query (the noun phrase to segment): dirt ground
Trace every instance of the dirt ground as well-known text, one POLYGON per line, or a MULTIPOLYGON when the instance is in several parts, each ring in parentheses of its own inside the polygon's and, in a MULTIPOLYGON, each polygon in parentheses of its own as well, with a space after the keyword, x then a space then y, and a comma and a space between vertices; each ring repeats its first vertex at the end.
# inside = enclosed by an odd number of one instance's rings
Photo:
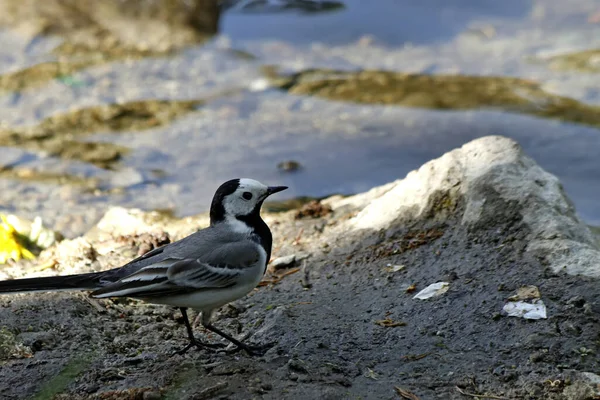
MULTIPOLYGON (((595 388, 581 380, 581 372, 600 372, 600 284, 599 280, 552 273, 538 260, 525 257, 527 231, 516 209, 507 203, 505 215, 487 215, 474 227, 459 224, 460 207, 449 219, 432 219, 397 225, 384 233, 373 233, 359 238, 330 236, 331 229, 345 216, 333 215, 295 220, 290 212, 273 225, 276 256, 310 254, 293 268, 271 272, 266 278, 270 281, 233 305, 224 307, 216 316, 216 325, 258 344, 273 343, 273 347, 262 357, 251 357, 243 353, 226 354, 192 350, 183 356, 170 356, 186 343, 182 319, 174 309, 125 300, 90 301, 84 293, 65 293, 0 296, 0 398, 5 399, 283 399, 455 399, 481 398, 508 399, 595 399, 595 388), (548 319, 532 320, 505 316, 501 307, 523 285, 536 285, 548 310, 548 319), (413 299, 414 293, 439 280, 451 283, 446 294, 427 300, 413 299), (405 267, 394 273, 394 265, 405 267)), ((196 333, 217 340, 197 326, 196 333)))

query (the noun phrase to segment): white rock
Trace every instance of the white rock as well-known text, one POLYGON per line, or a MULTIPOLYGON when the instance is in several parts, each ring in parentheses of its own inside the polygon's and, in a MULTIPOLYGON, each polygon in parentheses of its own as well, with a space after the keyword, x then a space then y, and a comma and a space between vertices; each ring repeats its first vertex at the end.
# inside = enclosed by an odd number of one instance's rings
POLYGON ((453 200, 461 199, 465 205, 461 223, 468 225, 480 223, 485 216, 504 214, 507 202, 512 202, 529 231, 527 251, 530 255, 544 260, 552 270, 595 277, 600 277, 600 247, 597 240, 586 225, 579 219, 571 202, 566 196, 558 179, 544 170, 525 154, 514 140, 497 136, 491 136, 478 139, 425 164, 417 170, 409 173, 406 178, 374 189, 366 193, 333 202, 333 208, 354 205, 360 211, 356 216, 340 226, 339 230, 362 230, 377 231, 386 229, 400 221, 410 221, 425 217, 424 213, 431 212, 431 204, 444 195, 453 200))
POLYGON ((600 385, 600 376, 594 373, 588 372, 582 372, 581 374, 591 383, 596 385, 600 385))
POLYGON ((293 266, 296 261, 296 254, 275 258, 271 263, 270 267, 276 270, 279 269, 287 268, 293 266))
POLYGON ((111 186, 116 187, 122 187, 122 188, 134 186, 142 183, 148 180, 148 177, 139 170, 133 168, 127 167, 118 170, 110 174, 110 182, 111 186))
POLYGON ((173 240, 181 238, 209 225, 209 218, 208 214, 203 214, 178 220, 158 212, 148 212, 137 209, 128 209, 121 207, 111 207, 93 229, 84 235, 94 241, 101 241, 113 237, 134 235, 144 233, 154 233, 159 234, 164 231, 167 231, 173 240))

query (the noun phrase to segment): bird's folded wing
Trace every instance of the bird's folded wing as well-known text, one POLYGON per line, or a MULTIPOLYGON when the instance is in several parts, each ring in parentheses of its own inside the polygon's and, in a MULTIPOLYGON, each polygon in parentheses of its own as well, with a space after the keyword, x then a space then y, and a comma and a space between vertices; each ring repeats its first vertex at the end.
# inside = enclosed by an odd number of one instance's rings
POLYGON ((167 258, 142 268, 137 271, 103 287, 91 293, 93 297, 99 298, 114 297, 127 297, 150 298, 156 296, 162 296, 175 295, 205 289, 224 288, 234 285, 247 267, 257 262, 259 258, 258 251, 255 245, 229 246, 224 254, 222 250, 200 258, 167 258))

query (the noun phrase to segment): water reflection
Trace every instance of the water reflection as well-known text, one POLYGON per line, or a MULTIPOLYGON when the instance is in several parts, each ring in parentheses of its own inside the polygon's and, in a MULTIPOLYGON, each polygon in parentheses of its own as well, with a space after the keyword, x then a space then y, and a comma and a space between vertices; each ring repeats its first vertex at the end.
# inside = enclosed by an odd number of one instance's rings
MULTIPOLYGON (((434 43, 446 40, 468 29, 475 18, 524 18, 531 12, 532 0, 507 0, 503 1, 491 0, 454 0, 450 1, 434 0, 409 1, 405 0, 379 0, 375 2, 362 0, 344 0, 343 5, 332 12, 315 14, 308 16, 295 13, 278 13, 264 12, 264 7, 260 13, 238 12, 236 8, 223 15, 221 29, 233 38, 256 41, 273 39, 301 45, 310 45, 316 43, 326 43, 330 45, 339 45, 358 41, 365 35, 373 36, 380 42, 392 46, 403 45, 407 43, 418 44, 434 43)), ((285 0, 277 3, 295 3, 285 0)))
POLYGON ((296 11, 309 14, 337 11, 341 11, 345 8, 345 4, 340 1, 318 0, 288 0, 284 1, 262 0, 222 0, 221 7, 226 10, 265 14, 272 13, 278 13, 290 11, 296 11))

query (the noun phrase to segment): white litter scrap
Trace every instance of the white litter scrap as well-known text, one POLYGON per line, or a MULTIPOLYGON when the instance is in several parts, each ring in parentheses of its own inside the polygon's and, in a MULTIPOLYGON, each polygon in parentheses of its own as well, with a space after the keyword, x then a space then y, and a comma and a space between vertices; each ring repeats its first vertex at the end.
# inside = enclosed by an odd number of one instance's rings
POLYGON ((510 316, 519 317, 527 319, 546 319, 547 317, 546 307, 542 300, 536 300, 531 303, 526 302, 522 301, 510 302, 504 305, 503 310, 510 316))
POLYGON ((449 282, 438 282, 433 284, 432 284, 422 290, 413 297, 414 299, 418 299, 425 300, 437 296, 441 295, 448 291, 449 287, 449 282))
POLYGON ((388 263, 385 269, 388 273, 389 272, 393 273, 401 271, 405 269, 405 265, 393 265, 390 263, 388 263))

